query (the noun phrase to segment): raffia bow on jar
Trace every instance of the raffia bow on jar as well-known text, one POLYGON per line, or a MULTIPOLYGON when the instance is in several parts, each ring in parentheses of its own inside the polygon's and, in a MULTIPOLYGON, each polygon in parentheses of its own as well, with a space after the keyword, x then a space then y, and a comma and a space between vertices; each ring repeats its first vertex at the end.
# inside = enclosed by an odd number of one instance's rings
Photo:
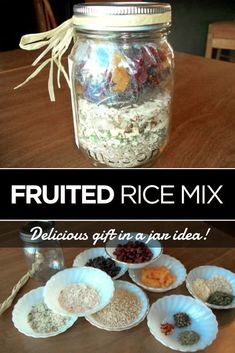
POLYGON ((92 3, 75 5, 73 17, 51 31, 23 36, 20 43, 21 49, 32 50, 47 47, 32 64, 37 65, 41 60, 45 59, 27 79, 16 88, 20 87, 36 76, 46 65, 50 65, 48 84, 48 90, 51 101, 55 101, 53 79, 54 63, 58 69, 57 74, 57 83, 60 88, 60 73, 64 75, 71 92, 73 116, 76 143, 93 162, 97 166, 120 167, 136 167, 148 164, 156 158, 166 144, 168 135, 170 115, 170 107, 172 91, 174 58, 173 51, 167 40, 167 36, 171 23, 171 8, 169 4, 161 3, 131 3, 92 3), (69 76, 60 60, 69 47, 72 39, 76 40, 69 57, 69 76), (51 58, 44 58, 51 50, 51 58))
POLYGON ((48 88, 50 99, 51 101, 55 101, 55 97, 53 81, 53 66, 55 63, 58 68, 57 75, 57 84, 60 89, 60 73, 62 72, 70 89, 70 81, 66 71, 61 61, 62 57, 67 50, 73 38, 74 34, 74 30, 73 19, 69 19, 56 28, 46 32, 33 34, 24 35, 21 39, 19 44, 20 48, 28 51, 35 50, 42 48, 47 46, 45 50, 40 54, 32 64, 32 66, 36 66, 51 50, 51 57, 44 60, 30 76, 22 83, 15 87, 15 89, 20 88, 36 76, 38 75, 41 70, 45 68, 49 63, 50 67, 48 82, 48 88))

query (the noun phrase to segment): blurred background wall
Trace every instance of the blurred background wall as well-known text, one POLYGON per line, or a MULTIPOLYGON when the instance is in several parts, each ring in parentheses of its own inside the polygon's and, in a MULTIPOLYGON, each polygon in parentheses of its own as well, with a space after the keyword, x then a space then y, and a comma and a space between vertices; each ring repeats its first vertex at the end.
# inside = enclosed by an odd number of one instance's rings
POLYGON ((169 38, 175 50, 204 56, 205 52, 208 27, 209 23, 227 20, 235 20, 235 0, 170 0, 166 2, 171 4, 172 8, 173 20, 171 33, 169 38))

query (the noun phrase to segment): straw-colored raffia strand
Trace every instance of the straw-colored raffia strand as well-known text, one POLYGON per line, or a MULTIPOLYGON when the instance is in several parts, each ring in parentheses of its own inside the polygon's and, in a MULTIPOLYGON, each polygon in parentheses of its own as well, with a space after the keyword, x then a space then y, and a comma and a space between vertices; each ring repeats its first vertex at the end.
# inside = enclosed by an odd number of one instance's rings
POLYGON ((38 75, 41 70, 47 65, 50 64, 49 72, 48 85, 49 96, 51 101, 55 101, 55 97, 53 81, 53 67, 55 63, 58 69, 57 80, 58 87, 60 88, 60 73, 62 72, 70 89, 70 81, 67 73, 61 61, 62 56, 67 50, 74 36, 74 31, 73 22, 72 17, 56 28, 46 32, 33 34, 24 35, 21 39, 20 44, 20 49, 31 50, 36 50, 41 48, 47 46, 45 50, 40 54, 32 64, 32 67, 36 65, 44 58, 47 53, 51 51, 51 57, 43 61, 29 77, 22 83, 14 88, 16 89, 22 86, 28 82, 33 78, 38 75))
POLYGON ((2 315, 12 304, 12 303, 16 296, 19 291, 35 273, 39 268, 40 265, 43 261, 43 257, 40 253, 39 255, 38 253, 36 261, 33 264, 31 270, 28 271, 19 281, 13 288, 11 294, 4 302, 0 304, 0 315, 2 315))

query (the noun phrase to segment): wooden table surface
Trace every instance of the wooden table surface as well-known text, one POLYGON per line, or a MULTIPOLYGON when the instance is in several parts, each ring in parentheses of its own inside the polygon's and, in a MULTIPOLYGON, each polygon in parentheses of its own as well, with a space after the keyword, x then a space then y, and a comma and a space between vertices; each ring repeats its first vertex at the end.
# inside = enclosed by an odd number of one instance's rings
MULTIPOLYGON (((39 74, 36 79, 20 89, 14 91, 13 87, 22 82, 32 71, 29 62, 34 53, 15 52, 0 54, 0 108, 0 167, 90 167, 90 163, 81 154, 75 145, 73 129, 71 107, 69 91, 64 80, 61 89, 56 91, 56 103, 50 103, 47 90, 47 69, 39 74), (8 62, 14 62, 13 68, 8 62)), ((154 165, 156 167, 235 167, 235 65, 233 64, 180 53, 176 53, 175 93, 173 103, 172 128, 169 144, 165 150, 154 165)))
MULTIPOLYGON (((64 353, 65 351, 69 353, 121 353, 167 353, 174 352, 157 341, 150 333, 145 319, 140 325, 130 330, 121 332, 107 332, 92 326, 83 318, 78 319, 74 326, 64 333, 55 337, 44 339, 34 339, 19 333, 14 327, 11 321, 11 317, 12 307, 0 317, 0 353, 33 353, 55 353, 64 353)), ((216 265, 224 267, 235 272, 235 247, 220 248, 172 248, 164 249, 164 253, 177 257, 185 266, 188 271, 197 266, 202 265, 216 265)), ((8 296, 12 288, 27 269, 22 249, 18 248, 1 248, 0 251, 0 302, 8 296)), ((235 310, 214 310, 219 326, 219 331, 216 340, 208 347, 203 352, 210 353, 234 353, 235 310)), ((165 294, 161 294, 146 292, 150 300, 150 304, 159 298, 169 294, 184 294, 189 295, 184 284, 178 288, 165 294)), ((18 233, 19 223, 3 222, 1 229, 1 235, 10 236, 18 233)), ((73 258, 83 249, 79 248, 64 248, 65 263, 67 267, 72 266, 73 258)), ((31 279, 21 291, 18 295, 14 303, 24 294, 33 288, 40 286, 41 284, 31 279)), ((71 231, 76 229, 76 222, 69 222, 65 227, 61 221, 59 227, 71 231)), ((216 230, 223 239, 229 237, 226 233, 216 230)), ((197 223, 193 227, 202 229, 205 225, 197 223)), ((130 280, 127 274, 122 279, 130 280)))

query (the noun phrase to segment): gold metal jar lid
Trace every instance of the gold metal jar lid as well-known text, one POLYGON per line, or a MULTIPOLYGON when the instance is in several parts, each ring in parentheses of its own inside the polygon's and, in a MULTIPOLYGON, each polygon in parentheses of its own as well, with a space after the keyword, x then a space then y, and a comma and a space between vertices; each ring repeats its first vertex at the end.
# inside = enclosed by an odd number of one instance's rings
POLYGON ((163 27, 169 28, 171 24, 171 4, 154 2, 112 2, 110 3, 91 3, 74 5, 74 11, 73 22, 78 29, 91 30, 109 30, 118 31, 122 30, 129 31, 156 29, 163 27))

